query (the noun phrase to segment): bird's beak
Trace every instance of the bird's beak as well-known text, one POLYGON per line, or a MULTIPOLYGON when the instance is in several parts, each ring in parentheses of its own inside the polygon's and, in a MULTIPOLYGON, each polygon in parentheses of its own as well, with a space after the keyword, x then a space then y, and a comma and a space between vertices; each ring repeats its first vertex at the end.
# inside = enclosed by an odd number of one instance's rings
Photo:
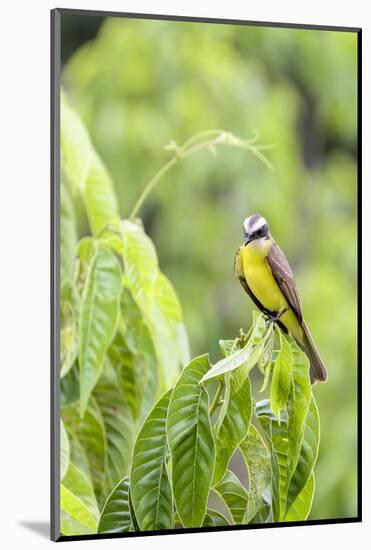
POLYGON ((253 239, 251 235, 246 235, 244 241, 244 246, 247 246, 253 239))

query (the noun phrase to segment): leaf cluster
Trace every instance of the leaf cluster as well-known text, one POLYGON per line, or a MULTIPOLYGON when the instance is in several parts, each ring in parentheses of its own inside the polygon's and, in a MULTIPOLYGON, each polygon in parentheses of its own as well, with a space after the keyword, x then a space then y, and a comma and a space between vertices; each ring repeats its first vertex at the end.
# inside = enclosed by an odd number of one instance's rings
POLYGON ((223 358, 212 366, 207 355, 189 359, 188 343, 179 300, 170 282, 160 269, 155 247, 138 220, 119 220, 111 179, 99 158, 81 121, 63 99, 62 103, 61 286, 61 528, 64 535, 149 530, 304 520, 309 514, 314 492, 314 469, 319 443, 319 419, 310 384, 308 360, 295 343, 261 315, 255 315, 250 331, 233 340, 219 341, 223 358), (268 387, 271 375, 270 399, 257 402, 252 397, 250 371, 257 366, 264 376, 263 388, 268 387), (76 211, 82 209, 89 221, 92 236, 77 240, 76 211), (244 464, 246 483, 233 467, 232 458, 239 454, 244 464))
POLYGON ((101 511, 110 512, 104 502, 116 487, 115 498, 123 499, 125 485, 122 481, 129 472, 134 443, 140 426, 160 395, 176 381, 183 365, 189 361, 188 342, 179 301, 171 283, 160 270, 154 245, 145 233, 139 221, 120 220, 111 179, 99 158, 81 121, 62 95, 61 116, 61 149, 62 171, 61 194, 61 283, 60 300, 61 432, 61 527, 63 534, 87 534, 107 527, 100 520, 101 511), (88 218, 92 236, 77 239, 78 231, 77 214, 80 207, 88 218))

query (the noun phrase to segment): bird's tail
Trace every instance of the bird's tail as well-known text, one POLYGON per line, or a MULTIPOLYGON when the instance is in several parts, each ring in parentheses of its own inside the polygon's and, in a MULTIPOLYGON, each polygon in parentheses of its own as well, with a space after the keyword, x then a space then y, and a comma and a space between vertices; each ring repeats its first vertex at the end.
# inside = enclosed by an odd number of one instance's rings
POLYGON ((298 343, 299 345, 306 354, 309 360, 310 364, 310 377, 312 385, 318 381, 321 382, 326 382, 328 377, 327 371, 321 359, 318 351, 315 345, 309 330, 307 326, 303 320, 302 328, 303 332, 303 341, 298 343))

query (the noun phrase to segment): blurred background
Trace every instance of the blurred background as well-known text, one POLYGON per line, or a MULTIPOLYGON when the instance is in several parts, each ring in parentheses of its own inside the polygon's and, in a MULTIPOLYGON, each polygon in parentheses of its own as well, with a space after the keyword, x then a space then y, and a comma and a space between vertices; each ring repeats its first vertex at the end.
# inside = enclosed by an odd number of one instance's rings
MULTIPOLYGON (((316 490, 311 519, 354 516, 357 512, 357 300, 357 167, 356 163, 357 37, 354 33, 176 22, 129 20, 91 16, 62 15, 62 83, 73 107, 79 112, 90 133, 95 146, 112 175, 120 204, 122 217, 127 217, 147 182, 171 156, 163 147, 172 140, 180 144, 197 132, 218 127, 246 139, 257 129, 262 143, 278 145, 266 154, 274 165, 273 173, 247 151, 219 147, 216 157, 205 151, 178 163, 149 198, 139 214, 158 251, 161 268, 172 281, 181 300, 193 356, 209 351, 213 362, 219 358, 218 339, 236 337, 240 327, 249 328, 253 306, 233 275, 234 253, 242 241, 243 218, 258 211, 269 221, 273 235, 285 252, 296 275, 305 315, 329 373, 329 383, 314 389, 321 416, 321 448, 316 470, 316 490)), ((87 231, 86 219, 79 220, 81 236, 87 231)))

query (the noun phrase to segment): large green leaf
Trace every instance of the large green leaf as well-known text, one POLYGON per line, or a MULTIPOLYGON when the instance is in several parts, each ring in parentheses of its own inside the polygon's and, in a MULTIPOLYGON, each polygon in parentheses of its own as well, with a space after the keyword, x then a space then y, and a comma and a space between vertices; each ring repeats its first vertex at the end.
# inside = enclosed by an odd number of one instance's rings
POLYGON ((137 521, 141 530, 148 530, 169 529, 173 527, 173 502, 171 488, 166 466, 167 445, 166 430, 166 420, 171 393, 170 389, 157 403, 145 421, 139 433, 134 447, 132 467, 130 477, 130 488, 132 501, 137 521))
POLYGON ((91 398, 88 406, 82 419, 80 417, 77 407, 70 407, 63 410, 63 419, 67 428, 69 433, 78 440, 88 461, 90 471, 95 492, 99 499, 102 494, 104 482, 106 463, 106 437, 104 421, 99 407, 95 399, 91 398))
POLYGON ((288 430, 287 419, 283 418, 280 422, 272 416, 265 415, 259 416, 260 423, 263 428, 269 444, 270 455, 271 459, 271 472, 272 470, 271 484, 272 504, 274 521, 278 522, 283 520, 285 514, 289 476, 288 471, 287 457, 288 453, 288 430))
POLYGON ((261 333, 261 324, 257 322, 253 329, 250 337, 244 347, 238 349, 222 359, 211 368, 203 377, 202 382, 206 381, 232 371, 244 365, 247 372, 256 365, 264 354, 266 343, 271 336, 273 329, 273 324, 269 325, 263 337, 259 338, 257 343, 257 335, 261 333))
POLYGON ((105 467, 102 498, 105 498, 123 477, 128 473, 129 469, 133 444, 133 427, 132 416, 129 407, 123 399, 119 389, 115 372, 108 365, 105 365, 104 373, 94 391, 94 396, 99 407, 104 426, 105 442, 105 467))
POLYGON ((247 435, 240 445, 240 450, 247 466, 249 477, 249 486, 247 507, 244 519, 244 523, 249 523, 261 513, 266 513, 267 505, 265 494, 271 482, 271 464, 269 451, 260 434, 254 425, 250 425, 249 431, 247 435))
POLYGON ((106 351, 114 336, 116 328, 121 288, 121 270, 120 265, 114 254, 103 248, 99 247, 90 265, 83 292, 80 314, 79 331, 79 341, 80 349, 79 356, 80 378, 80 414, 83 416, 91 393, 100 376, 106 351))
POLYGON ((77 232, 74 205, 70 195, 70 191, 65 183, 62 181, 60 188, 60 279, 61 283, 71 278, 77 240, 77 232))
POLYGON ((314 494, 315 486, 314 473, 312 472, 306 483, 300 492, 297 496, 295 500, 291 505, 285 517, 285 521, 301 521, 306 520, 310 512, 312 504, 314 494))
POLYGON ((66 475, 61 486, 61 530, 64 535, 79 534, 87 534, 96 532, 97 522, 99 516, 99 512, 94 492, 89 480, 82 471, 71 462, 66 475))
POLYGON ((60 426, 60 480, 62 481, 66 474, 68 469, 70 458, 70 449, 68 436, 62 420, 61 419, 60 426))
POLYGON ((271 387, 271 407, 273 412, 277 418, 280 418, 280 411, 286 408, 287 401, 290 393, 292 376, 292 365, 293 361, 291 348, 289 343, 282 331, 278 330, 280 345, 280 349, 277 357, 274 363, 271 387))
POLYGON ((61 163, 63 170, 67 176, 69 182, 75 191, 79 190, 84 183, 88 174, 91 160, 92 146, 90 138, 80 118, 77 114, 68 104, 64 94, 62 92, 61 97, 61 163))
MULTIPOLYGON (((312 395, 308 412, 306 417, 300 452, 295 472, 291 475, 288 459, 289 450, 293 445, 290 438, 294 432, 290 433, 289 422, 286 415, 279 423, 269 409, 268 402, 256 407, 262 415, 258 417, 270 444, 272 476, 272 497, 274 521, 285 521, 288 511, 295 508, 295 502, 301 493, 301 502, 300 507, 304 506, 304 496, 311 494, 308 488, 306 493, 304 489, 313 471, 318 452, 319 442, 319 419, 318 410, 312 395)), ((310 504, 312 499, 311 495, 310 504)))
POLYGON ((207 392, 199 382, 209 368, 209 363, 207 354, 194 359, 186 366, 174 388, 170 401, 167 424, 168 441, 172 459, 172 482, 175 500, 178 512, 184 527, 201 527, 203 523, 206 512, 207 501, 214 469, 215 455, 215 450, 209 414, 209 400, 207 392))
POLYGON ((245 437, 249 429, 251 417, 252 407, 250 382, 247 377, 242 385, 237 385, 237 389, 233 382, 235 373, 232 373, 232 377, 228 377, 226 384, 231 386, 227 398, 225 394, 227 406, 221 423, 217 422, 216 427, 215 439, 216 451, 216 460, 213 481, 214 484, 221 480, 224 476, 228 467, 229 462, 236 449, 245 437))
POLYGON ((125 476, 116 486, 108 497, 102 510, 97 530, 98 533, 120 533, 129 531, 132 525, 129 501, 129 477, 125 476))
POLYGON ((228 470, 227 471, 223 479, 213 487, 213 490, 223 499, 229 510, 235 524, 242 524, 245 515, 248 502, 248 494, 238 478, 232 471, 228 470))
POLYGON ((60 492, 61 510, 61 533, 66 536, 94 534, 96 532, 97 522, 93 515, 79 498, 71 491, 62 485, 61 486, 60 492))
POLYGON ((319 446, 320 432, 319 415, 317 407, 313 397, 312 397, 305 422, 304 434, 302 439, 302 443, 296 468, 290 480, 288 490, 287 503, 286 508, 289 509, 293 504, 298 496, 303 490, 313 470, 317 458, 319 446))
POLYGON ((76 404, 63 409, 63 418, 70 433, 81 448, 77 448, 80 464, 86 458, 89 466, 95 491, 100 503, 102 503, 113 488, 128 472, 130 464, 133 442, 133 426, 130 408, 121 395, 115 373, 107 362, 102 376, 95 389, 83 418, 80 418, 76 404))
POLYGON ((123 253, 123 257, 125 269, 125 282, 132 294, 134 299, 142 311, 145 317, 151 318, 153 311, 153 307, 155 291, 155 285, 158 274, 158 262, 155 248, 151 240, 139 225, 128 220, 123 220, 122 225, 123 253))
POLYGON ((99 509, 93 487, 89 478, 79 467, 72 462, 70 462, 68 469, 63 481, 63 485, 74 493, 84 503, 94 516, 96 520, 99 518, 99 509))
POLYGON ((108 173, 93 146, 89 136, 79 116, 67 103, 63 93, 61 99, 61 162, 63 171, 73 191, 80 194, 88 217, 91 230, 94 235, 108 222, 118 215, 118 205, 112 181, 108 173))
POLYGON ((115 369, 117 373, 121 392, 123 397, 128 404, 132 413, 133 419, 137 419, 141 405, 141 395, 143 391, 143 385, 139 384, 136 376, 135 359, 136 355, 133 355, 129 349, 121 332, 118 330, 108 351, 109 360, 115 369))
POLYGON ((279 518, 281 522, 285 514, 289 477, 288 466, 288 425, 286 420, 279 422, 273 420, 271 421, 272 431, 272 441, 277 460, 279 471, 279 477, 278 481, 279 485, 280 503, 280 514, 279 518))
POLYGON ((174 289, 169 280, 159 270, 156 252, 152 242, 139 225, 125 219, 122 223, 123 257, 125 268, 125 285, 129 288, 134 299, 140 309, 150 331, 159 365, 162 373, 160 388, 164 390, 175 382, 180 372, 180 367, 186 364, 189 360, 189 349, 187 335, 182 319, 181 307, 174 289))
POLYGON ((288 459, 289 475, 291 476, 296 468, 302 443, 306 419, 312 395, 311 386, 309 375, 309 362, 306 355, 301 351, 292 339, 291 345, 293 361, 292 378, 292 386, 290 396, 288 401, 289 437, 288 459))
POLYGON ((141 311, 132 296, 129 290, 124 288, 122 292, 121 303, 122 321, 122 335, 118 334, 114 340, 111 357, 118 368, 122 391, 132 409, 134 417, 142 421, 146 416, 153 406, 158 396, 159 378, 156 354, 150 333, 147 325, 144 321, 141 311))
POLYGON ((155 285, 154 300, 151 320, 149 324, 158 359, 162 370, 164 386, 166 388, 174 384, 179 375, 181 367, 188 363, 190 359, 189 348, 186 330, 182 321, 182 314, 180 304, 178 298, 172 285, 165 275, 159 272, 155 285))
POLYGON ((82 198, 88 218, 90 227, 93 235, 97 235, 100 230, 109 222, 118 216, 118 206, 113 183, 106 169, 96 152, 93 149, 90 156, 90 161, 89 170, 84 182, 81 184, 80 189, 82 198))

